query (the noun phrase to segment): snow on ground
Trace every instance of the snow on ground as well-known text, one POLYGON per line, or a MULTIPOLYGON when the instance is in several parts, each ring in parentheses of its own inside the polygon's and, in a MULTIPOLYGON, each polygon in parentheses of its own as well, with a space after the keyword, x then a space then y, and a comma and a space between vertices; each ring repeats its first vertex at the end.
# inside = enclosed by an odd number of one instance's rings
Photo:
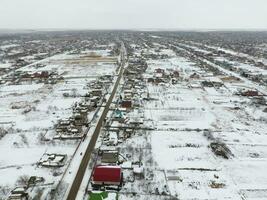
POLYGON ((209 144, 207 140, 203 136, 203 132, 189 132, 183 131, 180 133, 169 131, 157 131, 151 133, 152 141, 152 151, 154 159, 158 163, 158 167, 165 170, 176 170, 180 168, 194 168, 215 169, 218 167, 215 162, 214 158, 207 147, 209 144))
POLYGON ((11 65, 10 63, 1 63, 0 61, 0 69, 3 68, 4 69, 6 69, 12 66, 11 65))
POLYGON ((21 46, 18 44, 7 44, 9 45, 4 45, 0 46, 1 49, 4 50, 11 48, 21 46))
MULTIPOLYGON (((119 199, 147 199, 148 193, 150 199, 168 199, 167 197, 159 196, 154 197, 153 192, 156 187, 161 191, 166 187, 172 196, 182 199, 265 199, 267 195, 266 189, 267 185, 265 173, 267 151, 266 126, 266 113, 261 112, 265 107, 254 107, 249 98, 235 95, 238 90, 251 87, 246 80, 235 83, 227 83, 221 88, 208 87, 192 89, 187 87, 186 80, 181 79, 179 83, 173 85, 169 83, 154 85, 156 84, 147 83, 147 90, 151 99, 143 104, 145 120, 153 123, 155 130, 134 136, 123 144, 122 152, 128 152, 127 148, 132 147, 132 160, 136 160, 140 148, 142 150, 142 155, 146 176, 150 177, 151 172, 155 178, 146 178, 150 185, 145 186, 145 181, 137 180, 131 184, 127 182, 119 195, 119 199), (211 150, 210 144, 214 141, 223 141, 231 151, 233 155, 228 161, 215 155, 211 150), (207 137, 206 132, 211 133, 212 137, 207 137), (131 195, 136 192, 136 196, 131 195)), ((179 70, 184 78, 196 71, 203 74, 199 68, 184 58, 177 57, 169 59, 149 61, 145 77, 151 77, 157 68, 168 70, 179 70)), ((204 79, 193 80, 198 83, 204 79)), ((126 179, 130 176, 127 171, 126 179)))
MULTIPOLYGON (((140 161, 144 170, 144 177, 133 176, 133 170, 123 169, 125 182, 118 194, 118 200, 176 199, 196 200, 213 199, 267 199, 267 177, 266 173, 267 145, 266 130, 267 113, 263 111, 266 106, 254 104, 253 97, 238 96, 237 91, 246 88, 263 90, 265 89, 234 72, 230 72, 228 68, 216 65, 204 60, 207 63, 229 75, 241 78, 241 81, 225 82, 221 88, 215 87, 201 87, 202 80, 223 80, 221 76, 215 77, 210 71, 205 71, 192 61, 178 55, 163 45, 156 42, 151 43, 155 48, 150 47, 144 40, 140 49, 138 44, 130 45, 135 48, 134 55, 147 54, 169 55, 164 59, 148 59, 148 68, 144 75, 145 78, 153 76, 158 68, 164 69, 167 73, 175 70, 179 71, 180 76, 177 83, 170 82, 157 84, 146 83, 145 89, 140 89, 144 96, 150 95, 147 101, 140 98, 142 103, 141 108, 135 109, 125 114, 130 120, 134 118, 144 120, 144 126, 153 127, 153 130, 134 130, 130 138, 118 144, 119 151, 127 160, 124 166, 140 161), (217 155, 211 149, 211 143, 224 143, 231 153, 229 160, 217 155), (201 78, 193 78, 189 76, 196 72, 201 78), (199 87, 191 88, 188 83, 193 83, 199 87)), ((10 131, 0 141, 0 161, 0 187, 7 185, 13 188, 18 177, 26 174, 45 177, 47 185, 62 179, 69 185, 74 176, 73 170, 77 169, 81 157, 79 153, 83 151, 89 142, 93 129, 89 131, 84 143, 79 147, 77 156, 73 156, 78 142, 51 141, 45 142, 41 140, 42 136, 49 140, 55 133, 54 126, 59 119, 69 117, 72 112, 71 106, 80 99, 89 90, 85 85, 95 80, 98 76, 108 74, 113 76, 116 65, 112 62, 105 62, 71 63, 82 57, 65 53, 39 61, 45 65, 37 69, 34 63, 19 70, 34 72, 45 70, 55 70, 66 79, 54 85, 38 83, 26 83, 22 85, 3 85, 0 89, 0 126, 8 125, 10 131), (41 167, 36 164, 45 153, 67 154, 66 166, 56 170, 41 167), (72 96, 63 98, 64 93, 74 94, 72 96)), ((234 62, 235 67, 253 72, 262 73, 266 71, 253 66, 234 62)), ((87 191, 87 186, 91 171, 88 168, 79 197, 85 196, 82 193, 87 191)), ((95 51, 82 51, 83 55, 95 53, 104 57, 109 55, 110 50, 99 50, 95 51)), ((184 45, 202 53, 210 53, 199 47, 184 45)), ((233 55, 248 56, 223 49, 218 49, 233 55)), ((111 192, 107 199, 114 199, 117 194, 111 192)), ((102 136, 97 143, 97 148, 102 145, 102 136)), ((159 41, 160 37, 152 35, 152 38, 159 41)), ((219 61, 228 61, 223 57, 219 57, 219 61)), ((90 113, 89 119, 93 118, 94 113, 90 113)))
MULTIPOLYGON (((45 184, 57 184, 61 179, 78 145, 77 141, 57 141, 51 140, 55 134, 54 127, 60 119, 69 118, 72 114, 72 107, 76 102, 80 102, 89 89, 87 84, 95 80, 102 75, 113 75, 116 68, 115 63, 102 62, 98 62, 80 65, 76 64, 56 64, 59 59, 73 58, 73 55, 61 54, 37 62, 45 66, 36 68, 34 63, 19 69, 18 71, 26 71, 30 72, 45 71, 55 71, 63 76, 65 79, 60 81, 55 84, 49 84, 30 82, 25 81, 20 85, 1 85, 0 90, 0 127, 9 126, 8 133, 0 141, 0 152, 2 152, 0 156, 0 187, 8 186, 10 190, 13 189, 19 177, 26 176, 37 176, 45 178, 45 184), (37 163, 45 153, 58 154, 62 154, 67 155, 66 163, 64 166, 57 169, 38 166, 37 163), (63 97, 64 92, 71 94, 69 97, 63 97), (48 141, 42 141, 45 137, 48 141)), ((88 115, 89 120, 93 119, 94 111, 88 115)), ((106 55, 104 51, 100 53, 106 55)))

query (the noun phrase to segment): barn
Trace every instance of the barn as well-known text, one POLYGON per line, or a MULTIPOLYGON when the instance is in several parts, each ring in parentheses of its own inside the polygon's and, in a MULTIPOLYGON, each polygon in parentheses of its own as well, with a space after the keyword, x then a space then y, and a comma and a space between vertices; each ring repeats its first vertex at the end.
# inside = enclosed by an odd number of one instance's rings
POLYGON ((122 171, 120 166, 107 166, 99 165, 95 167, 92 176, 92 184, 95 185, 120 185, 122 180, 122 171))

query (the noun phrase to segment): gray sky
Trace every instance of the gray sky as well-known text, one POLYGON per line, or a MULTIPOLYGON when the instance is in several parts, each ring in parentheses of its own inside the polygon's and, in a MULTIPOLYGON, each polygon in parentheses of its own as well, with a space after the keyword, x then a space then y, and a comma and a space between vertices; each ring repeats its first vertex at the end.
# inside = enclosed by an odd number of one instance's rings
POLYGON ((0 28, 6 28, 10 29, 25 28, 35 29, 42 28, 57 28, 80 29, 126 29, 130 28, 141 29, 159 28, 168 29, 248 29, 267 29, 267 0, 0 0, 0 28))

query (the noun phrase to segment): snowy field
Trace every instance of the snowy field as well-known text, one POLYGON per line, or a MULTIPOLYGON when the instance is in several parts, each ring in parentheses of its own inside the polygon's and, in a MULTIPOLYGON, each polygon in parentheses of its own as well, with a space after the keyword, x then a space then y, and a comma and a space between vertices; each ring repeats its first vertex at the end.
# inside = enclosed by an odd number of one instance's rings
MULTIPOLYGON (((144 169, 144 178, 137 178, 130 169, 124 169, 124 184, 118 195, 119 199, 135 200, 144 199, 184 199, 188 200, 221 199, 267 199, 267 178, 265 174, 267 150, 266 125, 267 114, 263 112, 264 106, 254 106, 251 97, 239 96, 235 93, 240 90, 254 88, 245 81, 225 82, 222 76, 215 77, 211 74, 204 71, 191 61, 183 57, 176 56, 171 50, 163 49, 161 53, 167 53, 169 58, 155 60, 151 59, 147 61, 148 67, 143 76, 147 78, 152 77, 157 69, 163 69, 167 72, 176 70, 180 72, 180 78, 177 84, 167 83, 146 83, 146 89, 139 90, 140 97, 149 95, 150 100, 142 101, 142 107, 134 109, 125 116, 144 119, 145 124, 152 124, 153 130, 138 130, 128 139, 118 146, 121 153, 133 162, 141 161, 144 169), (229 160, 215 154, 210 146, 215 142, 222 143, 230 150, 229 160), (218 80, 224 82, 222 87, 201 87, 201 82, 206 80, 218 80), (201 76, 197 78, 189 77, 195 72, 201 76), (200 87, 190 88, 191 83, 200 87)), ((136 45, 131 46, 135 48, 134 56, 141 55, 136 45)), ((149 54, 156 51, 148 48, 143 51, 149 54)), ((161 46, 155 42, 156 47, 161 46)), ((202 52, 209 53, 204 50, 202 52)))

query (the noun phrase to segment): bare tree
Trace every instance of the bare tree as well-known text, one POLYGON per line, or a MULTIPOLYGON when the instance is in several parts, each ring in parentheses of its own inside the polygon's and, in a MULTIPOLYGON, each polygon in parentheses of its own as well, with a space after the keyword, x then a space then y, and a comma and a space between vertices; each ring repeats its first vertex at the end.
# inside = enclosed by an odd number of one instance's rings
POLYGON ((20 134, 21 139, 22 143, 28 146, 29 145, 27 137, 26 138, 25 134, 20 134))
POLYGON ((19 177, 16 182, 16 185, 21 186, 26 186, 28 183, 30 177, 27 175, 23 175, 19 177))
POLYGON ((11 190, 12 189, 8 186, 0 186, 0 200, 5 200, 7 196, 11 190))

